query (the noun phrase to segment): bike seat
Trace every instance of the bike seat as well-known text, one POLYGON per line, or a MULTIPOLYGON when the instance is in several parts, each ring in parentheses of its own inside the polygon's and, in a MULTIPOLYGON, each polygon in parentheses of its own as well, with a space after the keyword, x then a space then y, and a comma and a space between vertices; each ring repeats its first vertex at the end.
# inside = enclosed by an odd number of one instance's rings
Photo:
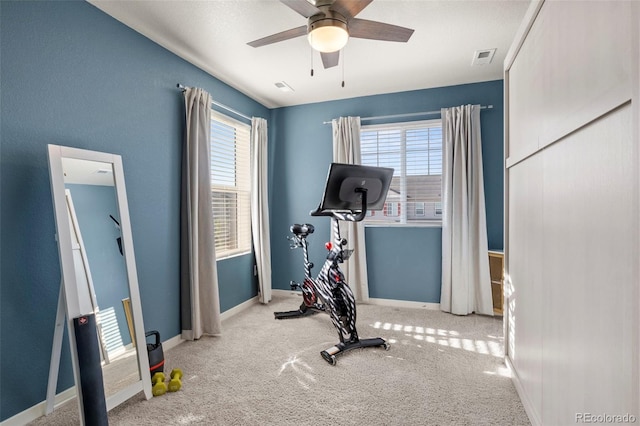
POLYGON ((290 227, 291 232, 297 236, 301 237, 305 237, 314 232, 314 226, 310 224, 295 224, 290 227))

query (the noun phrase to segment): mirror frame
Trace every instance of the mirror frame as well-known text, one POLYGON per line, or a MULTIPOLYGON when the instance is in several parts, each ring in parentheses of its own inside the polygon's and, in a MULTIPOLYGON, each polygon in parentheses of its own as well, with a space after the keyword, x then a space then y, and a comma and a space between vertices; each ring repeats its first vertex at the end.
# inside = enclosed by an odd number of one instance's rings
MULTIPOLYGON (((108 411, 142 391, 148 401, 152 396, 148 356, 136 267, 122 160, 120 155, 50 144, 48 150, 50 178, 56 228, 56 232, 61 273, 61 300, 59 304, 60 309, 63 297, 68 331, 73 330, 73 318, 94 313, 86 311, 87 302, 80 301, 73 257, 71 231, 65 190, 63 158, 70 158, 112 164, 117 207, 119 216, 122 241, 122 248, 129 288, 135 336, 136 353, 140 379, 106 398, 106 406, 108 411)), ((77 351, 74 332, 68 333, 77 395, 81 405, 80 379, 77 351)), ((83 407, 80 405, 80 416, 83 421, 83 407)), ((56 343, 54 338, 54 352, 51 359, 55 358, 56 343)))

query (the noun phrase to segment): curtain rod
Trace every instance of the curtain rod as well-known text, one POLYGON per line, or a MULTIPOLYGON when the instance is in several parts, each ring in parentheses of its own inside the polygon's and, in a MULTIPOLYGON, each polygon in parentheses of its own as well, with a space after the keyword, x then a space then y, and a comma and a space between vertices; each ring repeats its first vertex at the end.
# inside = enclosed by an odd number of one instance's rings
MULTIPOLYGON (((360 120, 365 121, 383 119, 404 118, 427 115, 432 115, 441 114, 441 109, 436 111, 431 111, 411 113, 391 115, 379 116, 365 117, 361 117, 360 120)), ((492 109, 494 105, 488 105, 486 106, 481 106, 480 108, 481 110, 486 109, 492 109)), ((324 121, 323 124, 331 124, 331 121, 324 121)))
MULTIPOLYGON (((211 100, 212 104, 237 115, 247 120, 251 121, 251 117, 249 117, 242 113, 232 108, 225 105, 214 100, 211 100)), ((178 82, 177 87, 178 88, 184 92, 187 88, 178 82)))

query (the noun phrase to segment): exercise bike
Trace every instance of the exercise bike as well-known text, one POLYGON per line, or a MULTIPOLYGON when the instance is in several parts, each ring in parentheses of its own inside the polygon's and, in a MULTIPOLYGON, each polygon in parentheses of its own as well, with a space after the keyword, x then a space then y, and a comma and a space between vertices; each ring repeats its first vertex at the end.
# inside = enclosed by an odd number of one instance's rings
POLYGON ((294 224, 289 228, 293 235, 287 238, 292 242, 291 249, 302 248, 303 252, 304 270, 304 279, 302 283, 291 281, 290 286, 292 290, 300 290, 302 294, 303 300, 298 310, 281 312, 274 313, 276 319, 282 319, 303 317, 325 311, 325 306, 318 298, 316 293, 314 280, 311 274, 311 270, 314 265, 309 261, 307 236, 313 233, 315 228, 312 224, 294 224))
POLYGON ((393 174, 393 169, 335 163, 331 163, 322 202, 317 209, 310 212, 311 216, 331 216, 333 241, 324 244, 329 252, 322 268, 317 277, 313 279, 311 271, 314 265, 309 261, 307 237, 315 231, 312 224, 293 224, 290 229, 294 236, 289 238, 293 243, 291 248, 303 248, 305 277, 301 284, 293 281, 290 283, 292 290, 302 290, 303 301, 298 310, 274 313, 276 319, 286 319, 302 317, 321 312, 327 312, 338 332, 339 343, 321 352, 321 356, 332 365, 336 365, 336 355, 353 349, 371 347, 384 347, 387 351, 390 345, 382 338, 360 339, 356 329, 356 311, 355 298, 339 266, 351 256, 354 250, 345 248, 347 242, 340 234, 339 221, 357 222, 364 219, 368 210, 379 210, 383 207, 393 174))

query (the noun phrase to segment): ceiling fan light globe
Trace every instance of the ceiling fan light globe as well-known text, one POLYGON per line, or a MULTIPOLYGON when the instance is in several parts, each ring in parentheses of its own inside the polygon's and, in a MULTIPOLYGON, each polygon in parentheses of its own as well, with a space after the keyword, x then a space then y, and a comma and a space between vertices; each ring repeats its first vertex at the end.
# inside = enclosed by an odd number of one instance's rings
POLYGON ((335 52, 341 50, 347 43, 349 35, 346 29, 338 26, 320 26, 309 32, 308 37, 309 42, 312 48, 320 52, 327 53, 335 52))

